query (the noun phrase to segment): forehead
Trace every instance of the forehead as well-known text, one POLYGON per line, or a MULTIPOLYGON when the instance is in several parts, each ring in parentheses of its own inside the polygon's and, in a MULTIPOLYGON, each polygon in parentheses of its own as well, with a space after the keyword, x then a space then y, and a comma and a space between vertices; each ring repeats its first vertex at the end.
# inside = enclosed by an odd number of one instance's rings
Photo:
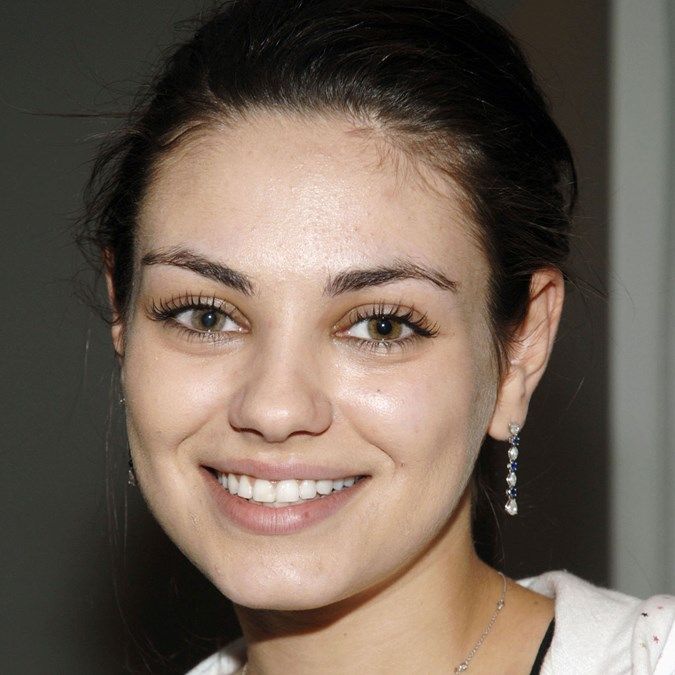
POLYGON ((139 254, 161 247, 184 246, 232 262, 245 269, 248 262, 261 273, 311 275, 361 264, 380 265, 401 257, 442 268, 454 276, 485 277, 486 264, 458 189, 441 173, 415 163, 373 131, 357 127, 341 117, 294 117, 284 114, 263 113, 231 126, 211 127, 192 134, 160 162, 142 207, 139 222, 139 254))

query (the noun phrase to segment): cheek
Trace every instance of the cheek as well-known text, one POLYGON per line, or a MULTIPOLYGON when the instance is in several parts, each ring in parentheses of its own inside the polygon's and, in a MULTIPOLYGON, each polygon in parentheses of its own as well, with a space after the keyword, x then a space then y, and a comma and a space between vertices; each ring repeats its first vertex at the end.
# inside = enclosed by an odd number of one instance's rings
POLYGON ((417 476, 421 471, 428 476, 436 476, 433 469, 440 469, 445 473, 467 473, 464 469, 475 449, 473 429, 486 423, 478 414, 477 397, 481 389, 472 360, 464 349, 455 348, 439 355, 438 350, 426 360, 415 359, 409 363, 393 365, 388 371, 375 374, 352 372, 344 376, 339 397, 339 407, 364 439, 388 455, 392 467, 403 474, 417 476))
POLYGON ((442 354, 436 351, 426 359, 413 359, 410 363, 393 365, 387 371, 360 373, 354 370, 343 370, 337 397, 339 411, 352 435, 367 445, 363 450, 376 458, 374 476, 377 487, 368 506, 370 526, 361 556, 364 560, 363 570, 381 579, 411 561, 447 524, 466 488, 478 449, 476 428, 482 428, 486 421, 476 414, 476 392, 480 384, 475 379, 475 367, 465 351, 455 348, 442 354))
POLYGON ((233 364, 226 360, 188 356, 163 345, 155 336, 145 335, 142 327, 130 339, 127 346, 123 370, 130 431, 140 440, 139 450, 142 454, 165 455, 173 453, 182 441, 199 432, 220 408, 224 410, 228 389, 228 382, 236 381, 236 372, 228 372, 224 366, 233 364))

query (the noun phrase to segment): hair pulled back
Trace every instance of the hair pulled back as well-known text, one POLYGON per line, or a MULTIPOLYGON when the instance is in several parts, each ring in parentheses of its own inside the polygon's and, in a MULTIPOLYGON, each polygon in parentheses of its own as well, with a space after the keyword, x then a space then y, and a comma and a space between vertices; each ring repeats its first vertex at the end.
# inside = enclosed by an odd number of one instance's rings
POLYGON ((533 272, 544 267, 563 270, 569 247, 570 214, 576 198, 576 175, 569 146, 548 113, 546 103, 518 46, 503 28, 466 2, 459 0, 233 0, 220 6, 189 40, 174 51, 115 139, 100 151, 88 185, 79 243, 100 270, 105 259, 112 275, 117 317, 127 316, 133 284, 135 231, 138 211, 160 160, 193 129, 240 119, 253 110, 277 110, 305 114, 343 114, 372 126, 398 147, 445 173, 461 188, 491 269, 488 308, 497 364, 501 375, 513 330, 526 315, 533 272))

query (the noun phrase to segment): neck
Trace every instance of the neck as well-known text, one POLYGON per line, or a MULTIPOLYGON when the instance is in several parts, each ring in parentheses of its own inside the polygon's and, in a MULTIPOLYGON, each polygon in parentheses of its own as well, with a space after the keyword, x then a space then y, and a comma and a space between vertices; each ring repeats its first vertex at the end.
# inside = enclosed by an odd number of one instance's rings
POLYGON ((502 589, 502 579, 476 556, 470 533, 470 511, 468 500, 464 508, 418 558, 373 589, 324 607, 299 611, 272 611, 235 607, 248 647, 249 664, 247 675, 274 675, 291 672, 300 675, 322 673, 369 672, 451 672, 466 656, 490 619, 502 589))

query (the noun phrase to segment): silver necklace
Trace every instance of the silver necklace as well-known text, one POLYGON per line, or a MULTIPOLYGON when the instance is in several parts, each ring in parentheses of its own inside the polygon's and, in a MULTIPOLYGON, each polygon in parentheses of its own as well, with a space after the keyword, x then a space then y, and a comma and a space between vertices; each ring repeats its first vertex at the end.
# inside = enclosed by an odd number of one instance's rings
POLYGON ((483 632, 465 659, 454 669, 454 673, 459 673, 467 671, 470 663, 492 629, 499 614, 505 605, 505 598, 507 587, 505 575, 500 572, 498 572, 502 578, 503 585, 502 592, 499 599, 496 604, 496 608, 483 632))
MULTIPOLYGON (((454 673, 461 673, 467 671, 472 660, 484 642, 487 636, 493 628, 499 614, 505 606, 505 597, 507 589, 506 577, 500 572, 498 572, 502 579, 503 585, 500 597, 496 604, 496 608, 483 632, 466 657, 461 663, 454 668, 454 673)), ((248 671, 248 661, 244 666, 241 675, 247 675, 248 671)))

